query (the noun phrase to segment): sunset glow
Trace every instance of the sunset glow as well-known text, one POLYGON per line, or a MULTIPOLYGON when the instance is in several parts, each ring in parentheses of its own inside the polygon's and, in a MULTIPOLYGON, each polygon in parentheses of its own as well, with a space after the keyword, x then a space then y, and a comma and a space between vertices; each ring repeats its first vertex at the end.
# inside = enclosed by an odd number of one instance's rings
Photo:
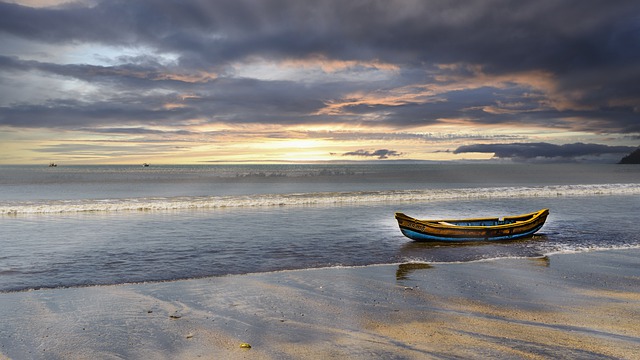
POLYGON ((354 4, 330 0, 310 4, 236 1, 205 3, 190 1, 167 1, 160 8, 154 0, 132 2, 15 0, 0 2, 0 118, 1 164, 34 164, 55 161, 62 164, 209 163, 430 160, 443 161, 496 159, 491 146, 538 144, 558 151, 499 160, 576 161, 576 153, 562 154, 562 145, 579 143, 585 151, 578 158, 600 161, 622 157, 640 144, 640 95, 636 81, 640 77, 639 24, 640 8, 634 2, 598 3, 577 9, 569 2, 543 1, 532 7, 501 0, 497 3, 399 2, 361 2, 354 4))

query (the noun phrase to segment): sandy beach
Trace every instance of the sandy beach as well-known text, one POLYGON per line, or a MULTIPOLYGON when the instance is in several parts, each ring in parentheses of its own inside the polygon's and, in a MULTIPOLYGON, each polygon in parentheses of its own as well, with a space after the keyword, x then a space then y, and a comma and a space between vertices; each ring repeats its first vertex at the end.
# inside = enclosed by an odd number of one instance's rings
POLYGON ((313 359, 328 358, 363 359, 484 359, 488 358, 527 359, 637 359, 640 342, 640 249, 554 255, 537 259, 508 259, 456 264, 412 264, 307 270, 219 277, 169 282, 45 290, 0 294, 0 356, 12 359, 313 359), (241 348, 242 343, 250 344, 252 348, 241 348))

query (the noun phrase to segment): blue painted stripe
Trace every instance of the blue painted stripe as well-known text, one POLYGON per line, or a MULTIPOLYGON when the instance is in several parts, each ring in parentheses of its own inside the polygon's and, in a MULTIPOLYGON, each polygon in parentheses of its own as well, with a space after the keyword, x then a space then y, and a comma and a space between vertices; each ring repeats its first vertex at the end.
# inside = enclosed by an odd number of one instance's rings
POLYGON ((452 237, 442 237, 436 236, 414 231, 406 228, 401 228, 402 233, 406 236, 414 240, 419 241, 428 241, 449 242, 453 242, 490 241, 511 240, 529 236, 533 235, 536 232, 541 229, 544 224, 543 224, 529 231, 522 233, 501 236, 489 237, 491 238, 477 237, 462 238, 452 237))

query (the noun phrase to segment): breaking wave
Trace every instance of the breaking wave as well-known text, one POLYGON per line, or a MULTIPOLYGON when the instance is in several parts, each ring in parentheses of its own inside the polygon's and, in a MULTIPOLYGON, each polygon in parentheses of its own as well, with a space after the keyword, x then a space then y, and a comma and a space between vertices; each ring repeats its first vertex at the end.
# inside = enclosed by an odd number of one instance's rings
POLYGON ((316 192, 304 193, 215 196, 161 197, 109 199, 49 200, 37 201, 16 201, 0 203, 0 215, 36 214, 90 212, 143 211, 153 211, 254 207, 328 205, 334 205, 385 202, 414 202, 447 201, 470 199, 484 199, 542 197, 624 195, 640 195, 640 184, 591 184, 589 185, 560 185, 533 187, 494 187, 472 188, 370 191, 344 192, 316 192))

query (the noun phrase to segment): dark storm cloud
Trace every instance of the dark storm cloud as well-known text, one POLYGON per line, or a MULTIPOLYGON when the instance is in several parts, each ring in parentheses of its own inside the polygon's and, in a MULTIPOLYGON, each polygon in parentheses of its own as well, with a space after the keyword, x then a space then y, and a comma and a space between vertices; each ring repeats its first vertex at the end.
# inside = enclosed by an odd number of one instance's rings
POLYGON ((14 56, 10 57, 0 55, 0 69, 7 72, 25 72, 33 70, 43 73, 95 83, 109 83, 125 88, 147 89, 152 88, 166 88, 176 90, 192 89, 200 84, 215 80, 211 78, 204 78, 195 80, 188 76, 189 74, 172 73, 172 69, 168 69, 160 64, 154 63, 143 64, 135 63, 118 66, 101 66, 81 64, 73 64, 61 65, 36 61, 24 61, 14 56))
MULTIPOLYGON (((75 128, 86 125, 103 126, 118 123, 132 125, 145 124, 170 125, 196 118, 207 119, 212 122, 253 123, 279 123, 283 124, 310 123, 327 123, 338 120, 320 116, 308 115, 323 106, 323 102, 315 97, 317 89, 311 89, 303 85, 289 82, 266 82, 247 79, 221 79, 204 87, 197 84, 188 88, 200 95, 189 98, 182 98, 179 92, 165 94, 147 93, 147 90, 168 89, 177 91, 175 86, 168 86, 175 81, 136 79, 138 92, 129 91, 112 94, 109 99, 90 102, 77 100, 53 99, 41 104, 16 104, 0 108, 0 125, 7 125, 19 127, 52 127, 75 128), (168 103, 174 103, 179 106, 168 108, 164 106, 168 103)), ((127 89, 120 81, 118 88, 127 89)), ((108 82, 107 78, 99 81, 108 82)))
POLYGON ((472 153, 494 153, 494 157, 501 158, 509 158, 519 160, 527 160, 537 158, 575 158, 600 156, 614 154, 618 156, 630 153, 636 147, 622 146, 611 146, 596 144, 592 144, 576 143, 572 144, 558 145, 547 143, 513 143, 509 144, 479 144, 463 146, 458 147, 453 154, 472 153))
POLYGON ((125 122, 129 124, 160 123, 169 123, 173 121, 185 120, 190 118, 188 109, 151 109, 136 103, 127 103, 129 99, 121 99, 121 102, 109 102, 101 103, 97 102, 88 104, 76 101, 53 101, 43 105, 18 105, 4 108, 0 108, 0 124, 26 128, 47 127, 75 128, 87 125, 97 126, 108 125, 120 122, 125 122))
POLYGON ((72 5, 65 8, 34 9, 11 4, 0 4, 2 30, 19 36, 55 42, 84 41, 122 44, 143 42, 159 49, 183 52, 190 51, 203 56, 213 56, 214 61, 241 58, 248 55, 281 54, 301 56, 316 52, 322 52, 336 58, 368 59, 374 56, 388 61, 400 55, 404 59, 446 63, 459 61, 495 65, 496 69, 541 67, 559 69, 629 62, 629 55, 638 56, 638 4, 632 0, 615 2, 590 0, 521 2, 514 0, 479 2, 439 0, 427 1, 370 1, 348 2, 338 0, 318 1, 311 5, 293 0, 256 1, 248 0, 198 1, 166 0, 117 1, 99 1, 95 7, 72 5))
POLYGON ((2 86, 2 74, 39 72, 58 77, 76 79, 109 89, 99 99, 65 103, 53 94, 43 103, 5 105, 0 110, 0 125, 65 127, 91 123, 133 124, 149 122, 168 123, 200 117, 217 121, 298 124, 332 122, 389 125, 401 128, 433 124, 448 118, 462 118, 478 124, 526 124, 600 133, 617 132, 632 134, 640 132, 640 6, 637 1, 563 0, 542 0, 536 1, 498 0, 477 2, 440 0, 424 1, 367 1, 227 0, 216 1, 190 0, 93 1, 91 7, 74 3, 53 8, 33 8, 0 2, 0 35, 25 40, 24 48, 40 43, 59 45, 96 44, 124 48, 147 48, 150 53, 140 57, 118 57, 119 65, 60 64, 21 59, 19 44, 0 52, 0 98, 12 89, 2 86), (383 81, 333 79, 329 73, 322 80, 302 82, 234 78, 230 65, 233 61, 308 59, 318 55, 337 61, 377 61, 398 66, 397 77, 383 81), (330 116, 318 114, 327 101, 340 100, 352 92, 390 91, 394 88, 419 83, 445 84, 478 76, 478 71, 487 77, 536 71, 550 75, 553 91, 519 83, 499 88, 491 84, 472 89, 452 88, 432 96, 443 101, 410 101, 394 104, 355 104, 345 107, 343 113, 330 116), (160 102, 187 92, 197 95, 181 108, 162 110, 160 102), (434 64, 457 64, 479 66, 444 70, 438 74, 434 64), (220 76, 193 80, 197 72, 215 72, 220 76), (160 54, 175 54, 175 62, 169 65, 159 59, 160 54), (165 99, 150 91, 162 88, 165 99), (443 80, 436 77, 442 73, 450 77, 443 80), (121 105, 121 96, 130 100, 121 105), (488 106, 502 111, 487 111, 488 106))

